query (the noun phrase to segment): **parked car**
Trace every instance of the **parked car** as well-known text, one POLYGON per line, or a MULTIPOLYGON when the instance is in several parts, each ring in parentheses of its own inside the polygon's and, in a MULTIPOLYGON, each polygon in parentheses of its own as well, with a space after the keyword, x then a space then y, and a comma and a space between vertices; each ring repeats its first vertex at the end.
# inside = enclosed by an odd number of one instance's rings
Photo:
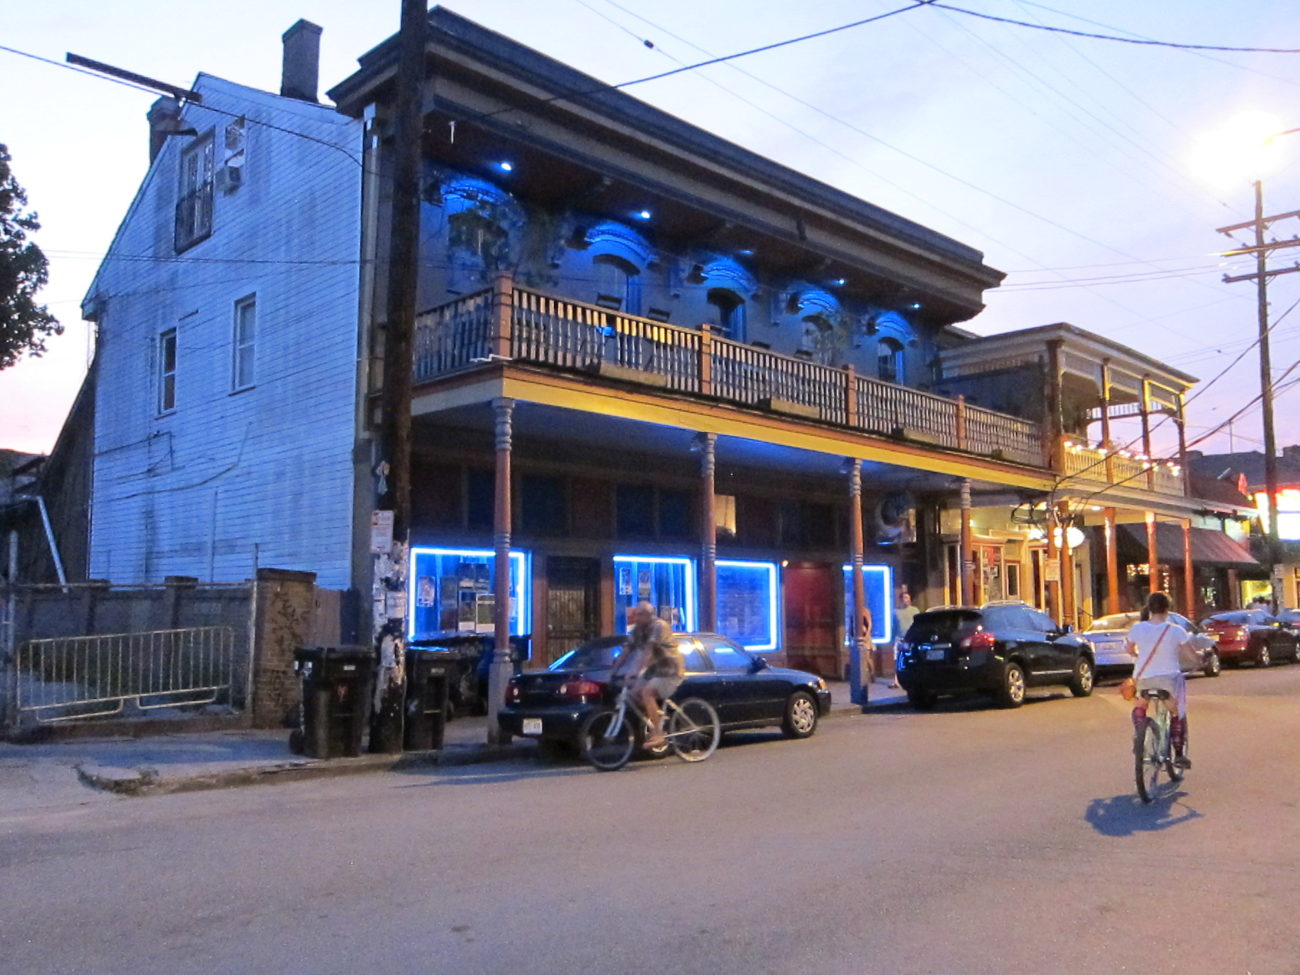
POLYGON ((1093 689, 1095 666, 1092 645, 1069 626, 1058 626, 1049 616, 1023 602, 999 601, 979 607, 946 607, 918 614, 898 647, 897 678, 915 709, 925 710, 933 707, 940 696, 988 692, 1004 707, 1018 707, 1023 703, 1028 687, 1063 684, 1077 697, 1089 696, 1093 689))
MULTIPOLYGON (((807 738, 815 732, 820 718, 829 712, 832 697, 824 679, 808 672, 771 666, 765 659, 749 652, 725 636, 709 633, 675 633, 686 666, 686 677, 673 698, 701 697, 716 707, 724 731, 779 725, 788 738, 807 738)), ((511 735, 537 738, 546 743, 575 743, 585 718, 605 700, 610 671, 626 640, 613 635, 588 641, 555 661, 545 671, 526 671, 512 678, 507 688, 505 704, 497 716, 501 730, 511 735)))
MULTIPOLYGON (((1126 651, 1125 642, 1129 630, 1140 618, 1140 613, 1133 611, 1108 615, 1095 619, 1082 635, 1093 644, 1095 664, 1098 676, 1131 676, 1135 659, 1126 651)), ((1221 662, 1215 639, 1185 617, 1171 612, 1168 618, 1192 634, 1195 647, 1201 657, 1197 668, 1185 669, 1185 673, 1201 673, 1208 677, 1217 677, 1221 672, 1221 662)))
POLYGON ((1218 652, 1224 663, 1235 666, 1244 661, 1249 661, 1260 667, 1267 667, 1275 659, 1286 659, 1300 663, 1300 638, 1294 629, 1263 610, 1239 610, 1215 614, 1202 621, 1203 630, 1215 638, 1218 645, 1218 652))

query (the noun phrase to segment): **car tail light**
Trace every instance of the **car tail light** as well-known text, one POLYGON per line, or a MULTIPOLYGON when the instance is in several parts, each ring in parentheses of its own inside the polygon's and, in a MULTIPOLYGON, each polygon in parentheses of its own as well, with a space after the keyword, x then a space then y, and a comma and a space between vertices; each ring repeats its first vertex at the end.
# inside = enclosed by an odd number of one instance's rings
POLYGON ((568 699, 583 699, 600 695, 602 691, 602 685, 595 681, 584 678, 579 678, 566 681, 559 686, 558 693, 560 697, 568 699))
POLYGON ((996 643, 996 636, 988 631, 980 629, 961 641, 959 645, 962 649, 971 650, 992 650, 996 643))
POLYGON ((520 702, 522 697, 522 689, 518 681, 511 680, 508 685, 506 692, 506 700, 508 704, 516 704, 520 702))

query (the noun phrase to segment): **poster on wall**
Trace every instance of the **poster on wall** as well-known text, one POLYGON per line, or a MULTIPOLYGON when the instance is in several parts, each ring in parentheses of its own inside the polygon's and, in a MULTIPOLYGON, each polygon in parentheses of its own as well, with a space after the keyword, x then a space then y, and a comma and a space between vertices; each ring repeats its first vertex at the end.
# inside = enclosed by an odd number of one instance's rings
POLYGON ((627 566, 618 566, 618 595, 623 596, 631 596, 633 592, 631 567, 627 566))
POLYGON ((652 591, 652 573, 650 569, 640 569, 638 572, 638 586, 637 599, 643 601, 647 601, 651 599, 652 591))
POLYGON ((427 576, 423 576, 418 579, 417 588, 417 607, 424 609, 433 607, 437 600, 437 594, 434 578, 427 576))

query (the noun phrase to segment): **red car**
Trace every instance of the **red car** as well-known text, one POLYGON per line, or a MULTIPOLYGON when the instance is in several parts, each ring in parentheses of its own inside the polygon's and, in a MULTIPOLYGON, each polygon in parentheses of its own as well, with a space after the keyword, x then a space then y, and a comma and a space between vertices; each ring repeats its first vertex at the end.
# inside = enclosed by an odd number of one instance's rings
POLYGON ((1202 624, 1205 633, 1214 637, 1218 645, 1218 653, 1223 663, 1234 666, 1248 660, 1260 667, 1266 667, 1279 658, 1300 663, 1300 641, 1293 630, 1276 617, 1259 610, 1241 610, 1217 614, 1204 620, 1202 624))

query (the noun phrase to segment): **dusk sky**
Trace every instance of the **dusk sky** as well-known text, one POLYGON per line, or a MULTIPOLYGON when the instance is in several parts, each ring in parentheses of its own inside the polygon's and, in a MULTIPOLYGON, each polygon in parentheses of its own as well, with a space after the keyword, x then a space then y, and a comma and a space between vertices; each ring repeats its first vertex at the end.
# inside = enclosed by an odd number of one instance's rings
MULTIPOLYGON (((983 251, 987 263, 1009 274, 1002 287, 986 294, 987 310, 962 326, 983 335, 1063 320, 1116 340, 1203 380, 1189 406, 1189 440, 1206 451, 1261 449, 1255 284, 1223 284, 1222 275, 1248 273, 1250 260, 1219 256, 1229 242, 1215 228, 1251 219, 1254 135, 1300 127, 1300 54, 1198 50, 1164 44, 1300 50, 1300 4, 1290 0, 1053 0, 958 0, 913 8, 908 0, 458 0, 446 7, 608 83, 619 83, 901 10, 876 22, 625 89, 629 94, 746 147, 983 251), (962 10, 1053 28, 1045 30, 977 17, 962 10), (1099 34, 1161 44, 1118 42, 1079 35, 1099 34)), ((42 298, 68 329, 46 355, 0 372, 0 448, 49 451, 83 377, 91 342, 78 305, 147 168, 146 113, 155 95, 60 65, 69 51, 185 87, 201 72, 278 92, 281 33, 300 17, 322 26, 321 94, 353 71, 358 56, 397 30, 399 0, 231 0, 219 5, 152 1, 10 3, 0 44, 0 138, 43 226, 36 239, 51 260, 50 283, 42 298)), ((1278 445, 1300 442, 1300 273, 1270 282, 1278 445)), ((1263 181, 1265 213, 1300 211, 1300 133, 1279 138, 1263 181)), ((1271 267, 1290 267, 1300 260, 1300 247, 1276 252, 1271 267)), ((1290 218, 1273 230, 1280 240, 1300 235, 1300 219, 1290 218)))

